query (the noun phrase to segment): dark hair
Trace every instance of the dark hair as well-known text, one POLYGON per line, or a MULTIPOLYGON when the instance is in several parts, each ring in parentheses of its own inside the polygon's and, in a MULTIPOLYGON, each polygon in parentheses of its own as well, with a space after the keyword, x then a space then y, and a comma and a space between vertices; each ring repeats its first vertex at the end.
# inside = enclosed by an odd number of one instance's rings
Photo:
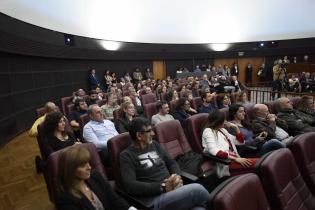
POLYGON ((176 105, 176 109, 179 110, 183 108, 185 104, 186 100, 187 102, 188 100, 189 99, 182 97, 178 99, 176 105))
POLYGON ((313 101, 313 97, 308 95, 303 95, 298 102, 297 108, 300 110, 302 110, 307 109, 308 101, 311 100, 313 101))
POLYGON ((158 103, 157 101, 156 108, 158 112, 162 107, 163 105, 168 104, 166 101, 159 101, 158 103))
POLYGON ((43 125, 44 133, 48 136, 52 136, 54 133, 55 129, 56 129, 61 118, 65 117, 64 116, 61 112, 55 112, 47 114, 43 123, 43 125))
POLYGON ((89 93, 89 95, 96 94, 98 94, 96 90, 91 90, 89 93))
POLYGON ((131 137, 133 141, 136 141, 136 134, 137 132, 141 132, 144 131, 144 128, 151 125, 149 121, 148 120, 148 119, 141 117, 135 117, 137 118, 133 118, 133 120, 129 123, 129 127, 128 130, 131 137))
POLYGON ((225 113, 222 112, 218 110, 214 110, 216 111, 209 112, 209 114, 206 122, 204 128, 205 130, 205 128, 209 128, 216 129, 224 123, 225 119, 226 118, 225 113))
POLYGON ((85 102, 85 100, 80 98, 77 98, 74 103, 74 108, 77 110, 79 110, 80 104, 81 102, 85 102))
POLYGON ((231 104, 229 108, 229 120, 234 120, 234 117, 237 112, 238 111, 240 107, 244 107, 243 105, 239 104, 231 104))
POLYGON ((204 98, 206 98, 208 93, 211 94, 210 92, 205 92, 203 91, 201 92, 201 96, 202 102, 204 98))

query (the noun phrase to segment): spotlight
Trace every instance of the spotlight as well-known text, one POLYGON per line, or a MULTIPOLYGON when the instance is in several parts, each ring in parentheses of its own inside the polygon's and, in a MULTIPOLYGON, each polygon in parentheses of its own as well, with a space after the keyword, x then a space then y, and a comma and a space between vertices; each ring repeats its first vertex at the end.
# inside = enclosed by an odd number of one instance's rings
POLYGON ((258 44, 258 48, 265 48, 266 47, 266 43, 264 42, 259 42, 258 44))
POLYGON ((279 43, 278 41, 271 41, 269 42, 268 43, 268 47, 271 47, 269 48, 274 47, 278 47, 279 43))
POLYGON ((65 45, 74 46, 75 44, 74 36, 69 34, 64 34, 64 37, 65 45))

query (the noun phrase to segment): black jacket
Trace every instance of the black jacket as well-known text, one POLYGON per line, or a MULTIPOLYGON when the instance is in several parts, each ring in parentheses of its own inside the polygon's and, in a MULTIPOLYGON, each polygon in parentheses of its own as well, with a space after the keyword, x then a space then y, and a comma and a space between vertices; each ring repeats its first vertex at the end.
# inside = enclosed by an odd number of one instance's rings
MULTIPOLYGON (((92 171, 90 179, 86 181, 88 186, 96 195, 102 203, 104 207, 104 209, 109 210, 126 210, 131 206, 127 202, 118 196, 111 188, 107 180, 104 179, 98 171, 92 171)), ((87 197, 82 194, 80 198, 74 196, 68 192, 63 192, 58 193, 60 194, 57 197, 56 206, 58 210, 96 210, 92 204, 87 197)))

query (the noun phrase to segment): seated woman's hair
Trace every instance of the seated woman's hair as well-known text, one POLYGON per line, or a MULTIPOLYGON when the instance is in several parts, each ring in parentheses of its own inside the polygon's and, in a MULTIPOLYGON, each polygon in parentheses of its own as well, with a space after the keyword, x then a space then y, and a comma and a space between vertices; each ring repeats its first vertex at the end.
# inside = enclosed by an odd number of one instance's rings
POLYGON ((47 114, 43 123, 43 126, 44 132, 46 135, 50 135, 50 136, 54 134, 54 132, 58 126, 58 124, 61 118, 65 117, 64 116, 61 112, 55 112, 47 114))
POLYGON ((89 152, 87 149, 77 145, 75 145, 67 148, 63 151, 62 152, 59 158, 58 163, 58 178, 59 190, 67 191, 68 192, 77 197, 81 197, 81 195, 78 184, 79 180, 75 177, 75 175, 77 168, 89 162, 91 157, 89 152))
POLYGON ((239 104, 231 104, 229 108, 229 120, 234 120, 234 117, 237 112, 238 111, 240 107, 244 107, 243 105, 239 104))
POLYGON ((136 133, 139 132, 143 132, 145 128, 146 127, 150 125, 151 125, 149 121, 148 120, 148 119, 141 117, 137 117, 133 119, 129 124, 128 130, 129 132, 130 137, 131 135, 132 140, 136 140, 136 133))
POLYGON ((124 114, 126 109, 127 109, 129 105, 133 104, 133 103, 129 101, 126 101, 122 103, 121 106, 121 113, 124 114))
POLYGON ((214 110, 216 111, 209 112, 209 114, 206 122, 204 128, 218 129, 225 121, 225 113, 222 112, 218 110, 214 110))

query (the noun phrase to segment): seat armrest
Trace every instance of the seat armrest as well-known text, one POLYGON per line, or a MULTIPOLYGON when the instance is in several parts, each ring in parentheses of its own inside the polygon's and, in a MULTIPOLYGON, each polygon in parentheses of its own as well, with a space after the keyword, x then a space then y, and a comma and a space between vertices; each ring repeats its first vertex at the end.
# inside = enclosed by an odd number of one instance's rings
POLYGON ((232 162, 228 159, 223 159, 213 155, 207 153, 203 153, 203 157, 204 157, 218 163, 222 163, 223 164, 228 165, 232 162))
POLYGON ((181 171, 181 174, 180 174, 184 180, 187 180, 189 182, 196 182, 199 178, 196 176, 192 174, 188 173, 184 171, 181 171))

